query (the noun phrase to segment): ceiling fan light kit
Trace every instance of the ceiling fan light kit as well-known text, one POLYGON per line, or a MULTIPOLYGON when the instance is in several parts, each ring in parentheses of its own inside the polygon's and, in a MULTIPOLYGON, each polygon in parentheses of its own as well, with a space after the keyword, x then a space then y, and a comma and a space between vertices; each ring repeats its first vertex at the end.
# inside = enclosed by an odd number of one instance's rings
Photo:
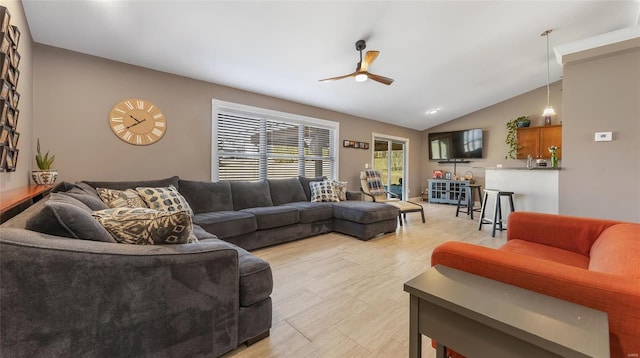
POLYGON ((329 82, 346 78, 353 77, 356 82, 363 82, 370 79, 389 86, 394 80, 389 78, 374 74, 368 72, 368 67, 372 64, 379 54, 379 51, 367 51, 363 60, 362 51, 366 48, 366 44, 365 40, 358 40, 355 44, 356 50, 359 51, 360 56, 360 60, 357 64, 355 72, 351 73, 351 74, 319 80, 321 82, 329 82))
POLYGON ((354 78, 356 82, 363 82, 367 80, 368 78, 367 74, 363 73, 358 73, 354 78))

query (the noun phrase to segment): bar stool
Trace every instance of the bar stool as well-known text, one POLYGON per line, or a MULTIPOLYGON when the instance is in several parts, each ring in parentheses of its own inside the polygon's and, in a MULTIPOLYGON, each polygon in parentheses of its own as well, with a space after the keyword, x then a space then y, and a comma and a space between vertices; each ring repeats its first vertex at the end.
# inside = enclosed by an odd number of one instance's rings
POLYGON ((484 189, 484 198, 482 203, 481 212, 481 216, 479 222, 479 230, 481 230, 483 224, 492 224, 492 237, 496 237, 495 236, 496 229, 502 231, 508 229, 503 226, 502 214, 501 209, 501 197, 505 196, 509 198, 510 209, 512 213, 515 211, 513 202, 513 198, 514 192, 504 191, 496 189, 484 189), (489 194, 495 194, 496 196, 494 208, 494 212, 493 219, 485 217, 485 212, 489 194))
POLYGON ((482 193, 480 184, 470 184, 462 187, 458 197, 456 212, 456 217, 457 217, 462 208, 466 208, 466 213, 473 221, 474 217, 474 211, 480 211, 482 208, 474 208, 474 204, 475 202, 473 196, 474 189, 477 189, 478 199, 482 205, 482 193), (463 200, 463 193, 464 195, 464 203, 463 200))

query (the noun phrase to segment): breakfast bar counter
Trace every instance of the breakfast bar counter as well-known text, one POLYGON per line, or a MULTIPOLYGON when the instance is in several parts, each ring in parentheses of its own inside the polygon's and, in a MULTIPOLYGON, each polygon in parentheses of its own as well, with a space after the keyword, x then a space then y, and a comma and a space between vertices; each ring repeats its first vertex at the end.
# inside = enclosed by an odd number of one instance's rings
MULTIPOLYGON (((503 191, 511 191, 515 193, 514 198, 515 211, 528 211, 554 214, 558 214, 559 210, 559 191, 558 193, 560 168, 508 168, 490 167, 486 168, 485 179, 485 188, 490 189, 499 189, 503 191)), ((491 201, 487 206, 487 212, 493 212, 493 204, 491 201)), ((503 204, 503 218, 507 219, 508 211, 503 204)))

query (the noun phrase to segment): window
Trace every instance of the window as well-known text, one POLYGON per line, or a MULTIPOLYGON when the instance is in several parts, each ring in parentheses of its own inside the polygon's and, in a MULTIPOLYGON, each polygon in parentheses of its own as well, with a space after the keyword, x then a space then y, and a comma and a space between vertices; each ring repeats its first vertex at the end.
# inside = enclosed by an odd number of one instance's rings
POLYGON ((337 150, 339 123, 318 119, 215 100, 213 100, 212 137, 212 180, 257 180, 271 178, 287 178, 299 176, 326 176, 330 178, 337 178, 337 150))

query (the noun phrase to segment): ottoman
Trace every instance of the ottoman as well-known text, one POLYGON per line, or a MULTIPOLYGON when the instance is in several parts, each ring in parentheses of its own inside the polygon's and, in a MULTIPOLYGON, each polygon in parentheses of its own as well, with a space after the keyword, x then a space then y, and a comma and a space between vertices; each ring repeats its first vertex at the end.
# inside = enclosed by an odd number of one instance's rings
POLYGON ((399 209, 391 205, 380 203, 360 201, 342 201, 332 203, 334 216, 333 220, 334 224, 334 231, 356 237, 361 240, 368 240, 377 235, 396 231, 399 209))

